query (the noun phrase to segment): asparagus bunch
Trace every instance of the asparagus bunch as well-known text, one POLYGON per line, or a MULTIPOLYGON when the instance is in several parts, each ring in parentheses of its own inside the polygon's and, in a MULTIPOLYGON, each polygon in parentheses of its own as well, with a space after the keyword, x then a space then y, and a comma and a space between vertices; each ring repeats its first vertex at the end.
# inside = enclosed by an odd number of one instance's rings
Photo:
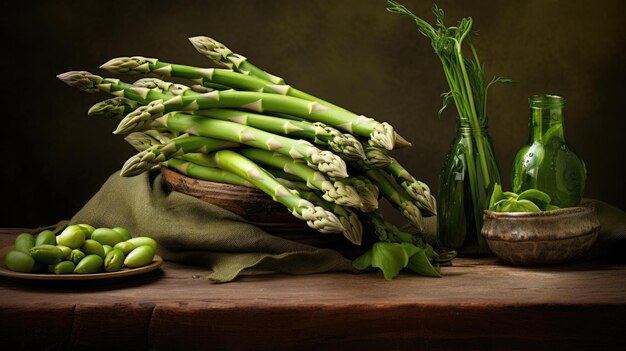
POLYGON ((422 217, 435 215, 434 200, 427 185, 417 180, 388 153, 391 149, 411 145, 388 124, 358 114, 290 86, 284 80, 257 67, 241 55, 234 53, 220 43, 207 37, 190 38, 196 49, 227 69, 197 67, 166 62, 140 56, 114 58, 101 67, 113 73, 145 76, 130 84, 116 78, 106 78, 84 71, 73 71, 57 76, 65 83, 90 93, 103 92, 115 96, 91 106, 88 112, 90 116, 115 120, 119 123, 114 134, 128 134, 126 140, 140 152, 123 165, 121 175, 132 176, 160 166, 168 167, 194 178, 259 188, 312 227, 323 233, 341 233, 354 244, 361 244, 363 232, 362 221, 375 228, 380 240, 419 244, 419 240, 384 221, 378 212, 380 194, 394 205, 418 231, 422 229, 422 217), (164 80, 172 77, 190 81, 187 85, 164 80))

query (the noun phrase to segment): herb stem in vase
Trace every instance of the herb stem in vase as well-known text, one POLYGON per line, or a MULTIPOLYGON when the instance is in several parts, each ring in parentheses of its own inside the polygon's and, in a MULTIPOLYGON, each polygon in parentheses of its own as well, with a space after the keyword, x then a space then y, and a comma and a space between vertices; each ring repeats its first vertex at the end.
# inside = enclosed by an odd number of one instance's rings
POLYGON ((487 245, 480 233, 482 225, 483 211, 488 208, 490 195, 496 183, 500 183, 500 171, 490 138, 487 132, 487 91, 493 83, 511 83, 513 80, 497 77, 485 85, 484 74, 484 66, 480 61, 472 39, 472 19, 468 17, 461 19, 456 26, 447 27, 444 23, 444 11, 435 5, 432 10, 437 22, 434 26, 415 15, 402 5, 390 0, 388 11, 406 16, 414 20, 421 34, 429 38, 434 50, 441 62, 450 91, 442 94, 443 106, 439 112, 439 116, 452 101, 457 109, 457 133, 439 178, 438 199, 438 236, 440 243, 445 249, 458 251, 459 255, 476 256, 491 254, 487 245))

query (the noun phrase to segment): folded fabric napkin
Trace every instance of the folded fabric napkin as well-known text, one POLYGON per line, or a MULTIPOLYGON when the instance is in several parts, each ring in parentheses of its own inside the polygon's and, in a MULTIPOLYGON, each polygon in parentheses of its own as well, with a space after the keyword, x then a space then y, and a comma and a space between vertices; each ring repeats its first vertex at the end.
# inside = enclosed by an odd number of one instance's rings
MULTIPOLYGON (((129 178, 119 176, 119 172, 114 173, 94 196, 68 221, 60 222, 56 227, 57 232, 69 223, 88 223, 97 227, 125 226, 134 236, 150 236, 159 242, 158 253, 166 260, 205 267, 208 271, 202 278, 217 282, 230 282, 247 269, 294 274, 307 274, 337 271, 356 273, 350 259, 333 249, 319 248, 274 236, 233 213, 180 192, 170 191, 159 172, 155 171, 129 178)), ((595 246, 581 259, 623 259, 622 253, 626 243, 626 214, 622 210, 597 200, 585 199, 584 204, 592 203, 596 210, 602 228, 595 246)), ((427 218, 425 237, 432 240, 436 235, 436 217, 427 218)))
POLYGON ((271 235, 237 215, 221 208, 204 202, 186 194, 170 191, 159 172, 152 172, 133 177, 121 177, 116 171, 101 188, 69 222, 74 223, 88 223, 97 227, 125 226, 134 236, 150 236, 159 243, 158 253, 166 260, 207 267, 211 271, 203 278, 218 282, 227 282, 233 280, 244 270, 250 268, 290 274, 305 274, 335 271, 355 272, 350 260, 334 250, 318 248, 271 235))

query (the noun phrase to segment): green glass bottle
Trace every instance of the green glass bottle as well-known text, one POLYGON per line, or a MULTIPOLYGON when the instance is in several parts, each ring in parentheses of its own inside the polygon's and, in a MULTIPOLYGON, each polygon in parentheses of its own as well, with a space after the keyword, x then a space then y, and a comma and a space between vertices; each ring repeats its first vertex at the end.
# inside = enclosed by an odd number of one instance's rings
POLYGON ((565 140, 563 124, 563 109, 566 101, 562 96, 550 95, 534 95, 529 98, 530 115, 529 126, 529 142, 519 150, 514 160, 511 174, 513 191, 519 193, 527 189, 538 189, 551 196, 552 204, 561 207, 570 207, 579 205, 583 195, 586 177, 586 171, 585 164, 570 145, 565 140))
POLYGON ((491 253, 484 238, 480 233, 483 220, 483 211, 488 208, 490 197, 496 183, 501 184, 500 177, 500 171, 490 137, 487 132, 486 122, 477 130, 471 126, 468 118, 458 117, 457 122, 457 132, 450 149, 439 177, 437 201, 438 237, 439 243, 448 250, 456 250, 460 256, 470 256, 474 257, 490 255, 491 253))

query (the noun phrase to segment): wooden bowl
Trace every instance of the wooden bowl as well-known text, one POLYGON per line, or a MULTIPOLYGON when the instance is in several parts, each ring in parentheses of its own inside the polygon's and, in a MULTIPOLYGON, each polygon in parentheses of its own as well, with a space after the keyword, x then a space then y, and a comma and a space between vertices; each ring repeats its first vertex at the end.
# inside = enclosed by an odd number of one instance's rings
POLYGON ((171 190, 180 192, 197 198, 203 201, 223 208, 240 216, 271 234, 290 240, 316 246, 326 246, 343 238, 340 234, 323 234, 309 227, 306 222, 298 219, 281 204, 276 202, 268 195, 257 189, 244 186, 219 183, 192 178, 165 167, 161 167, 161 172, 164 180, 171 190))
POLYGON ((600 224, 592 206, 584 206, 539 212, 500 212, 484 211, 484 220, 481 234, 485 237, 492 252, 501 259, 515 265, 527 266, 556 264, 570 261, 581 255, 591 248, 597 238, 600 228, 600 224))

